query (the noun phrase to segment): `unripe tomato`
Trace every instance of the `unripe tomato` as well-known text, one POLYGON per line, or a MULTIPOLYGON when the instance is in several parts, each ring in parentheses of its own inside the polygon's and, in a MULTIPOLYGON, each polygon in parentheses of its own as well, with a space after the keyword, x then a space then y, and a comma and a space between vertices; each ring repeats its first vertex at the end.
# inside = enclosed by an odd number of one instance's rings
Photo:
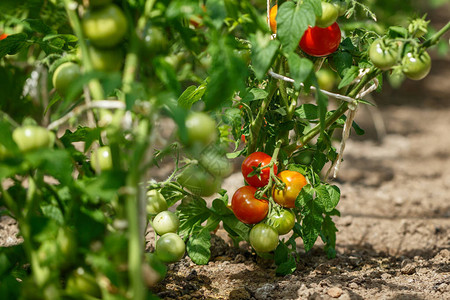
POLYGON ((326 2, 321 2, 322 11, 322 15, 320 17, 316 15, 316 26, 323 28, 326 28, 330 26, 334 23, 335 23, 338 17, 339 12, 338 8, 334 5, 330 3, 326 2))
POLYGON ((270 27, 273 33, 276 33, 277 31, 277 21, 276 23, 277 7, 278 7, 276 3, 270 10, 269 15, 269 17, 270 27))
MULTIPOLYGON (((254 187, 262 187, 268 184, 270 176, 270 168, 266 168, 262 169, 259 175, 258 174, 250 177, 248 175, 255 170, 252 168, 255 167, 256 168, 260 166, 263 167, 269 165, 272 157, 262 152, 255 152, 246 157, 241 166, 241 170, 245 180, 249 184, 254 187)), ((274 165, 274 170, 275 176, 277 173, 277 167, 278 166, 274 165)))
POLYGON ((170 46, 167 36, 167 34, 161 27, 151 26, 147 28, 143 37, 143 44, 145 52, 144 55, 149 55, 147 54, 155 55, 162 54, 167 52, 170 46))
POLYGON ((249 237, 250 243, 255 250, 260 253, 269 252, 273 251, 277 248, 279 241, 279 237, 277 231, 272 227, 268 225, 263 223, 259 223, 252 228, 250 232, 249 237))
POLYGON ((167 263, 171 263, 179 261, 184 255, 185 251, 185 244, 183 240, 175 233, 166 233, 157 240, 155 248, 155 253, 158 258, 163 262, 167 263))
POLYGON ((237 218, 242 222, 248 224, 253 224, 257 223, 261 221, 268 215, 269 205, 267 200, 255 198, 255 192, 258 190, 254 187, 250 186, 243 186, 237 190, 234 194, 232 198, 231 206, 232 210, 237 218))
POLYGON ((79 66, 72 62, 66 62, 57 67, 53 75, 52 82, 56 90, 62 97, 66 96, 70 86, 79 79, 81 75, 81 71, 79 66))
POLYGON ((92 297, 101 298, 101 292, 100 288, 97 283, 95 277, 85 271, 83 268, 79 267, 71 274, 67 280, 66 287, 66 291, 69 295, 76 296, 88 295, 92 297))
POLYGON ((2 161, 3 160, 9 156, 9 152, 5 146, 1 144, 0 145, 0 161, 2 161))
POLYGON ((153 220, 152 225, 153 223, 153 228, 158 235, 163 235, 170 232, 175 233, 178 229, 180 222, 178 216, 174 213, 170 211, 163 211, 158 214, 157 214, 153 220))
POLYGON ((304 150, 300 152, 293 157, 295 163, 304 165, 308 165, 312 163, 314 156, 314 151, 310 150, 304 150))
POLYGON ((114 48, 112 49, 102 49, 94 47, 89 47, 88 49, 90 58, 91 60, 93 69, 97 71, 110 72, 119 71, 122 67, 124 59, 123 52, 119 49, 114 48))
POLYGON ((347 2, 344 0, 332 0, 331 3, 336 6, 336 7, 338 10, 338 15, 341 16, 345 14, 347 10, 348 6, 347 2))
POLYGON ((283 190, 279 190, 275 188, 273 190, 273 195, 274 201, 284 207, 289 208, 294 208, 296 199, 301 190, 307 183, 306 179, 300 172, 286 170, 281 172, 278 176, 282 182, 286 184, 285 188, 283 190))
POLYGON ((409 52, 403 57, 402 64, 402 72, 409 78, 413 80, 420 80, 427 76, 431 69, 431 59, 428 53, 424 51, 420 54, 421 55, 409 52))
POLYGON ((205 113, 201 112, 193 112, 188 115, 185 123, 187 131, 189 144, 195 144, 197 143, 205 146, 211 143, 216 140, 217 136, 217 128, 216 123, 210 116, 205 113))
POLYGON ((213 176, 197 165, 191 165, 186 168, 179 176, 177 180, 181 185, 196 195, 201 196, 207 197, 212 195, 218 191, 221 185, 221 180, 217 177, 213 176))
POLYGON ((122 41, 127 31, 127 21, 125 16, 121 9, 116 4, 110 4, 108 5, 99 7, 98 9, 89 11, 83 16, 82 25, 85 36, 89 39, 94 46, 101 48, 112 48, 122 41))
POLYGON ((77 247, 77 243, 76 238, 73 232, 66 228, 62 227, 58 230, 58 234, 56 240, 56 244, 58 245, 62 255, 62 264, 65 266, 69 266, 75 259, 77 247))
POLYGON ((322 28, 317 26, 313 27, 309 27, 305 32, 302 37, 299 44, 300 48, 306 53, 312 56, 319 57, 329 55, 336 51, 340 45, 341 37, 341 32, 339 27, 336 22, 330 26, 326 28, 322 28))
POLYGON ((381 39, 376 39, 371 45, 369 49, 369 57, 372 62, 374 66, 382 70, 387 70, 391 68, 396 64, 397 58, 397 47, 392 43, 386 42, 381 39))
POLYGON ((316 75, 319 87, 324 90, 330 91, 335 87, 336 79, 335 73, 329 69, 325 68, 322 68, 316 72, 316 75))
POLYGON ((284 209, 283 209, 278 213, 280 214, 275 213, 271 215, 268 221, 268 224, 272 226, 275 230, 276 229, 279 235, 283 235, 288 233, 291 231, 295 224, 295 216, 291 211, 284 209))
POLYGON ((147 193, 147 202, 146 209, 148 214, 157 214, 168 209, 168 206, 166 201, 163 195, 157 190, 149 190, 147 193))
POLYGON ((52 148, 55 140, 55 136, 53 132, 50 131, 45 128, 37 126, 22 126, 24 127, 19 127, 14 130, 12 136, 20 151, 24 153, 42 148, 52 148))
POLYGON ((90 163, 92 168, 94 169, 96 173, 100 173, 104 171, 112 170, 113 166, 111 151, 109 146, 104 146, 95 150, 91 155, 91 159, 90 163))

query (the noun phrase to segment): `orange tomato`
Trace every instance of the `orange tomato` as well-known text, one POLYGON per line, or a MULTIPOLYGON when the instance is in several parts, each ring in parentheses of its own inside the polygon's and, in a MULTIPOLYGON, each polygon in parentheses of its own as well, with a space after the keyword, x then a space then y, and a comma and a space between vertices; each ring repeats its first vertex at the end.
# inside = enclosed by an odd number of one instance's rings
POLYGON ((8 34, 2 33, 4 34, 0 34, 0 40, 2 40, 6 38, 7 38, 8 34))
POLYGON ((306 179, 301 173, 294 171, 290 171, 286 170, 279 173, 278 176, 282 182, 286 184, 286 187, 282 190, 274 188, 273 191, 273 197, 275 202, 284 207, 289 208, 294 208, 296 199, 301 190, 307 183, 306 179))
POLYGON ((277 5, 274 5, 270 10, 269 15, 270 27, 273 33, 276 33, 277 29, 276 14, 277 16, 277 5))

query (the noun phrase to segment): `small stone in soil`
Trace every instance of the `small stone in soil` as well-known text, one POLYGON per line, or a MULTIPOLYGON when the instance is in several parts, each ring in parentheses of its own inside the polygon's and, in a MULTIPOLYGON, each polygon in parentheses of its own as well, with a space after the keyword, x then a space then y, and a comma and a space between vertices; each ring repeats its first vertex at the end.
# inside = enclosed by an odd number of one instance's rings
POLYGON ((327 293, 330 297, 335 298, 337 298, 341 296, 343 292, 343 290, 341 288, 337 287, 333 287, 329 289, 328 289, 327 293))

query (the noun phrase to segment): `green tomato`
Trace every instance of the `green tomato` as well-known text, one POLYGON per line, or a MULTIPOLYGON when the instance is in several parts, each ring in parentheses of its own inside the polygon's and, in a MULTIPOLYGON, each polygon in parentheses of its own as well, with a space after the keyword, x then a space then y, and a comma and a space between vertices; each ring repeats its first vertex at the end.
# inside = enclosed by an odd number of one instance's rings
POLYGON ((82 27, 85 35, 91 42, 95 46, 101 48, 112 48, 119 44, 124 38, 127 31, 127 20, 121 9, 116 4, 111 4, 97 8, 99 9, 87 11, 82 20, 82 27))
POLYGON ((334 87, 336 82, 336 78, 335 74, 332 70, 323 68, 316 72, 316 75, 320 89, 331 91, 334 87))
POLYGON ((201 112, 193 112, 188 115, 185 123, 187 131, 189 144, 195 144, 197 143, 205 146, 215 141, 217 137, 217 127, 216 123, 210 116, 205 113, 201 112))
POLYGON ((12 137, 21 152, 25 153, 42 148, 52 148, 54 144, 55 138, 54 133, 42 127, 29 125, 17 128, 13 132, 12 137))
POLYGON ((372 62, 374 66, 382 70, 387 70, 393 67, 396 63, 398 50, 394 43, 386 42, 381 39, 376 39, 371 45, 369 49, 369 57, 372 62))
POLYGON ((149 190, 147 193, 147 202, 146 209, 148 214, 157 214, 168 209, 168 206, 166 201, 164 197, 159 190, 149 190))
POLYGON ((123 52, 119 49, 114 48, 112 49, 102 49, 94 47, 88 47, 89 55, 91 60, 93 69, 97 71, 110 72, 119 71, 122 67, 124 59, 123 52))
POLYGON ((153 223, 153 228, 158 235, 163 235, 167 233, 176 233, 180 224, 180 222, 178 216, 174 213, 170 211, 163 211, 159 213, 158 213, 153 220, 152 225, 153 223))
POLYGON ((0 161, 1 161, 8 157, 9 156, 9 152, 6 147, 1 144, 0 145, 0 161))
POLYGON ((171 263, 179 261, 183 257, 185 253, 185 244, 183 240, 175 233, 166 233, 157 240, 155 249, 155 253, 158 258, 163 262, 167 263, 171 263))
POLYGON ((163 54, 167 52, 170 46, 167 36, 167 32, 165 32, 161 27, 151 26, 147 28, 143 37, 143 44, 145 52, 145 55, 154 55, 163 54))
POLYGON ((52 81, 53 85, 58 93, 64 98, 67 94, 71 85, 78 80, 81 75, 81 71, 79 66, 72 62, 66 62, 57 67, 53 75, 52 81))
POLYGON ((197 165, 191 165, 186 168, 178 177, 178 182, 184 187, 190 191, 194 194, 200 196, 210 196, 217 192, 221 185, 221 180, 217 177, 215 177, 204 170, 204 169, 197 165))
POLYGON ((269 225, 270 225, 274 228, 275 228, 279 235, 283 235, 288 233, 291 231, 295 224, 295 216, 291 211, 284 209, 283 209, 278 213, 280 214, 275 213, 271 215, 268 221, 269 225))
POLYGON ((79 267, 71 274, 67 280, 66 287, 66 291, 69 295, 76 296, 88 295, 92 297, 101 298, 101 292, 100 288, 97 283, 95 277, 85 271, 83 268, 79 267))
POLYGON ((113 166, 111 151, 109 146, 104 146, 95 150, 91 155, 91 166, 95 171, 96 173, 100 173, 104 171, 112 170, 113 166))
POLYGON ((403 57, 402 64, 402 72, 409 78, 413 80, 420 80, 427 76, 431 69, 431 59, 428 53, 424 51, 420 55, 413 53, 409 52, 403 57))
POLYGON ((322 15, 320 17, 316 15, 316 26, 323 28, 326 28, 330 26, 334 23, 335 23, 338 17, 339 12, 338 8, 334 5, 330 3, 326 2, 321 2, 322 11, 322 15))
POLYGON ((331 2, 338 10, 338 15, 341 16, 345 14, 347 10, 348 6, 347 2, 344 0, 332 0, 331 2))
POLYGON ((95 7, 103 6, 112 2, 112 0, 89 0, 89 2, 90 6, 95 7))
POLYGON ((279 241, 278 236, 278 232, 271 226, 263 223, 259 223, 252 228, 250 232, 249 237, 250 243, 257 253, 271 252, 271 251, 275 250, 278 245, 279 241))
POLYGON ((56 243, 59 247, 62 257, 62 262, 63 266, 68 266, 73 262, 74 262, 76 257, 77 245, 76 238, 73 232, 70 230, 66 228, 61 227, 58 232, 57 238, 56 239, 56 243))
POLYGON ((310 150, 304 150, 300 152, 293 157, 295 163, 305 165, 309 165, 312 163, 314 156, 314 151, 310 150))

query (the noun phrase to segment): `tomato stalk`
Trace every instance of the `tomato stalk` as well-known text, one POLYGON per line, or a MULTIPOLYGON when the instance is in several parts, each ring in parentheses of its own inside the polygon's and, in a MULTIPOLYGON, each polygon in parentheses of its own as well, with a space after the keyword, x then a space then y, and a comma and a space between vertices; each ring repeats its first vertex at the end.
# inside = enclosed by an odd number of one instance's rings
POLYGON ((426 48, 430 47, 438 42, 441 37, 449 30, 450 30, 450 21, 444 26, 429 39, 422 44, 423 47, 426 48))

